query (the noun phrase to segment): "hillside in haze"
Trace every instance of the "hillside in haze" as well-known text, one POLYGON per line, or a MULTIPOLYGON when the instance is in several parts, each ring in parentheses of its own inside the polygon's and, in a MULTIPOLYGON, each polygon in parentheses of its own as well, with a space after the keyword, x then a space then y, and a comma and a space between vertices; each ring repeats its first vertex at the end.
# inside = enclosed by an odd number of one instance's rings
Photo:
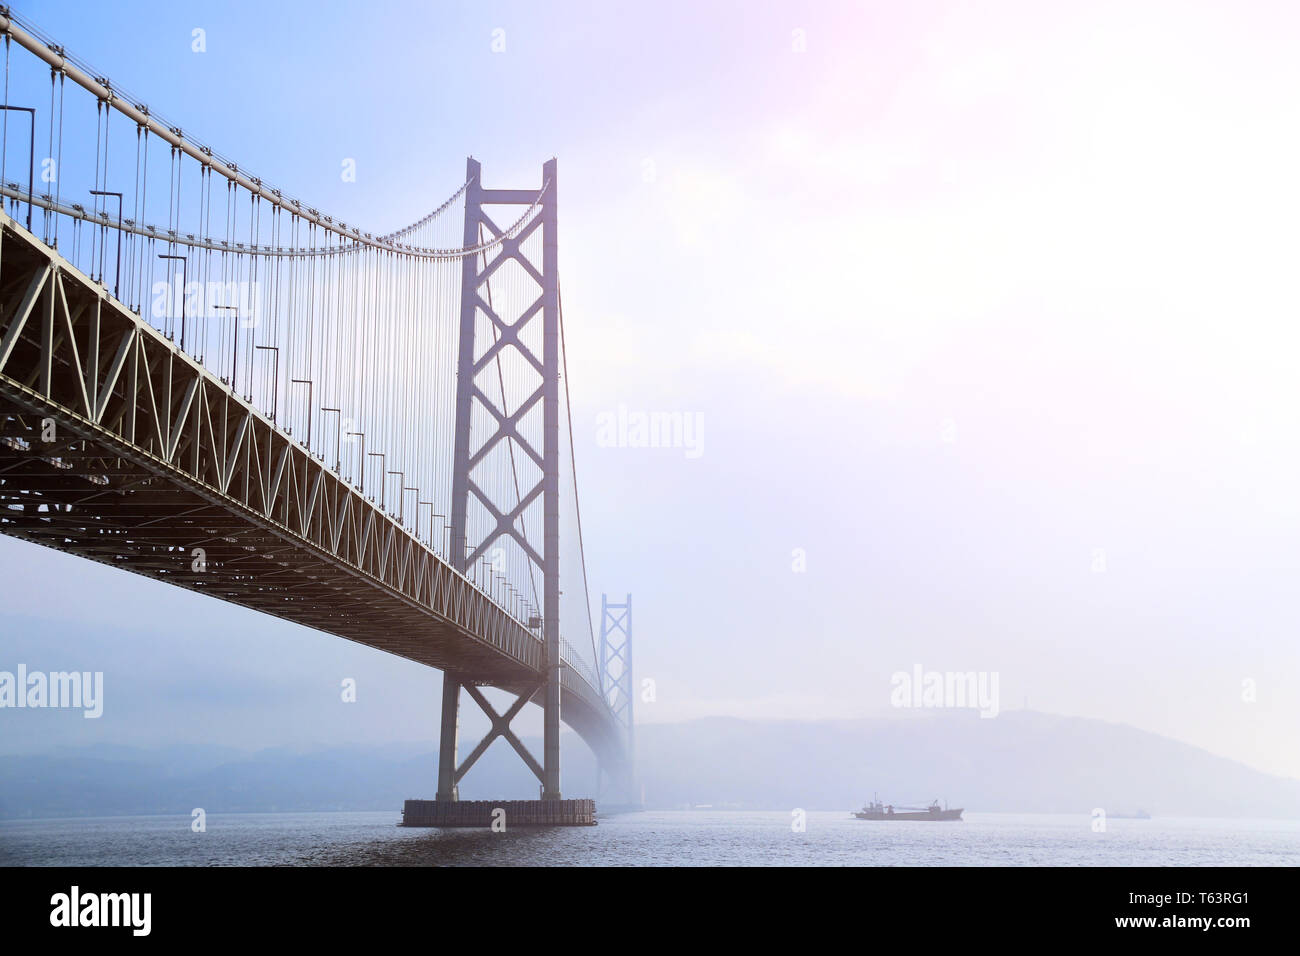
POLYGON ((1088 813, 1099 806, 1109 813, 1131 813, 1139 807, 1160 815, 1300 817, 1300 781, 1276 778, 1180 742, 1124 725, 1024 711, 1006 711, 990 720, 968 711, 930 711, 876 720, 760 723, 728 719, 711 719, 639 729, 642 766, 647 784, 647 802, 662 805, 696 803, 761 805, 772 808, 832 809, 861 806, 875 791, 888 802, 905 803, 940 798, 975 811, 1066 812, 1088 813))
MULTIPOLYGON (((1272 777, 1185 744, 1123 725, 1013 710, 987 720, 968 712, 918 713, 882 719, 838 722, 759 722, 722 718, 638 727, 638 745, 647 806, 656 809, 705 804, 721 807, 850 810, 877 792, 888 802, 907 803, 939 797, 973 811, 1090 813, 1097 806, 1115 815, 1142 808, 1161 816, 1300 817, 1300 781, 1272 777)), ((339 747, 306 754, 276 749, 249 753, 199 745, 150 751, 106 746, 0 757, 0 818, 137 813, 186 813, 199 806, 211 813, 280 810, 393 810, 395 818, 406 797, 433 797, 437 753, 411 744, 377 748, 339 747)), ((460 793, 466 799, 536 797, 536 785, 507 745, 498 740, 468 775, 460 793)), ((568 737, 564 775, 566 796, 593 794, 593 761, 579 741, 568 737)), ((537 753, 538 740, 525 741, 537 753)))

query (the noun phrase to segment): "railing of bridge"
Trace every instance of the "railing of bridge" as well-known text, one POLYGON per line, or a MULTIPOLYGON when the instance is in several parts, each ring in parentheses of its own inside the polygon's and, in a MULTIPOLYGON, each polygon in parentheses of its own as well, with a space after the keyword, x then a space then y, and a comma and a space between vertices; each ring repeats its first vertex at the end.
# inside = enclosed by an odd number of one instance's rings
MULTIPOLYGON (((4 37, 4 101, 0 116, 0 200, 17 220, 160 333, 174 348, 202 364, 229 389, 443 561, 456 568, 465 557, 452 554, 449 525, 459 293, 462 262, 475 257, 487 267, 535 219, 547 182, 515 217, 465 243, 462 228, 466 182, 405 226, 382 234, 347 223, 263 180, 73 55, 28 20, 0 7, 0 30, 4 37)), ((564 543, 563 658, 592 687, 599 688, 581 539, 566 368, 562 393, 565 420, 564 543)), ((542 603, 539 578, 523 550, 507 542, 463 569, 465 577, 533 634, 542 603)), ((541 410, 521 408, 539 371, 508 347, 496 348, 487 399, 532 445, 540 447, 541 410)), ((541 502, 519 505, 520 478, 536 465, 508 441, 503 452, 479 462, 472 478, 507 511, 520 509, 516 521, 525 538, 541 541, 541 502)), ((510 262, 495 270, 488 291, 498 315, 516 318, 533 296, 536 278, 510 262)), ((492 344, 500 333, 485 322, 477 339, 492 344)), ((472 509, 466 520, 484 524, 491 516, 472 509)))

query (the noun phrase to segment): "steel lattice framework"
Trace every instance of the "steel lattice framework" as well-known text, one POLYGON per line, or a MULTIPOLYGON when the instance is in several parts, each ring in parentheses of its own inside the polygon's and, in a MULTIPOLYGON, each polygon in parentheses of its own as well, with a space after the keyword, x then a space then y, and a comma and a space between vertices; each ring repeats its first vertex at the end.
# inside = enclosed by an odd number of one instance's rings
POLYGON ((606 595, 602 594, 602 612, 600 672, 603 692, 611 711, 628 734, 630 747, 634 723, 633 715, 632 624, 632 607, 631 594, 627 595, 623 603, 611 603, 606 595))
POLYGON ((561 692, 559 548, 559 320, 555 159, 544 164, 540 214, 514 236, 507 235, 485 211, 484 206, 535 204, 538 192, 482 188, 480 163, 468 159, 464 240, 467 247, 478 241, 482 228, 504 240, 496 257, 484 264, 477 256, 462 260, 461 307, 451 525, 452 557, 468 567, 504 538, 514 542, 543 576, 542 679, 500 717, 479 694, 474 697, 493 722, 492 729, 461 768, 456 767, 460 684, 452 674, 444 676, 438 800, 457 799, 456 782, 498 735, 507 738, 542 782, 542 799, 560 800, 560 748, 561 692), (504 443, 530 458, 541 473, 530 485, 515 489, 515 502, 498 502, 475 481, 475 468, 504 443), (481 381, 507 349, 521 357, 537 373, 536 386, 512 409, 505 407, 504 387, 497 401, 486 392, 481 381), (511 320, 485 294, 492 276, 512 261, 537 285, 537 295, 511 320), (540 691, 544 710, 544 758, 540 765, 509 731, 509 722, 528 698, 540 691), (541 552, 527 536, 521 518, 538 497, 542 499, 544 524, 541 552), (467 514, 472 495, 491 517, 490 525, 470 540, 467 514), (542 445, 539 449, 520 424, 542 405, 542 445), (476 330, 481 314, 491 323, 493 342, 476 357, 476 330), (476 407, 490 416, 491 428, 475 449, 472 424, 476 407), (542 263, 533 262, 524 250, 526 241, 538 230, 542 231, 542 263), (525 341, 529 325, 541 323, 541 355, 525 341))
POLYGON ((623 603, 611 603, 607 595, 602 594, 599 672, 603 697, 625 737, 627 757, 626 761, 603 767, 624 789, 632 802, 636 802, 636 787, 634 778, 635 752, 633 695, 634 691, 632 640, 632 596, 627 594, 623 603))

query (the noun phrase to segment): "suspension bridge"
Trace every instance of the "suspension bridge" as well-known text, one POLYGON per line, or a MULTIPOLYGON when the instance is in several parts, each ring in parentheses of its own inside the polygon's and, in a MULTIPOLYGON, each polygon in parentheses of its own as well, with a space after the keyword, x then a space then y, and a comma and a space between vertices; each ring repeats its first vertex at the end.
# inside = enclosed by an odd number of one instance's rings
POLYGON ((270 614, 440 669, 444 673, 436 804, 457 803, 460 781, 493 741, 505 738, 538 779, 542 804, 561 801, 560 722, 572 728, 596 754, 606 781, 631 782, 631 602, 602 604, 598 643, 582 546, 559 271, 557 162, 545 162, 538 181, 523 188, 485 188, 475 159, 448 198, 405 227, 379 235, 342 221, 270 185, 160 116, 15 13, 0 7, 5 72, 0 144, 0 532, 270 614), (466 695, 485 710, 493 729, 465 755, 458 740, 460 705, 466 695), (530 700, 544 709, 543 754, 534 757, 509 726, 530 700), (491 686, 515 695, 514 703, 498 714, 481 690, 491 686))

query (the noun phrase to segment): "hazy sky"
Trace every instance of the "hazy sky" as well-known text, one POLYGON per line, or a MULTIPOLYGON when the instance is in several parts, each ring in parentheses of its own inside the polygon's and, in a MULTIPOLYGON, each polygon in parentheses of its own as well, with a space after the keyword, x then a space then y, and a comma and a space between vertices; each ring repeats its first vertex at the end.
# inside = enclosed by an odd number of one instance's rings
MULTIPOLYGON (((588 564, 594 589, 634 594, 637 675, 655 679, 657 700, 638 709, 642 721, 711 715, 812 718, 888 712, 892 672, 913 669, 998 671, 1003 705, 1129 722, 1275 773, 1299 776, 1300 397, 1295 263, 1300 255, 1300 61, 1293 55, 1300 10, 1288 4, 1118 3, 697 4, 133 3, 129 8, 51 0, 19 7, 65 45, 173 121, 268 181, 374 233, 415 221, 462 182, 466 154, 482 159, 487 186, 535 186, 544 159, 559 157, 561 265, 588 564), (700 415, 702 451, 600 447, 596 417, 619 408, 700 415), (207 53, 191 52, 193 28, 206 29, 207 53), (340 181, 343 159, 356 159, 357 182, 340 181)), ((438 674, 378 652, 6 538, 0 542, 0 668, 105 670, 105 718, 46 711, 4 715, 3 748, 102 740, 142 744, 191 740, 253 746, 436 738, 438 674), (358 704, 339 702, 340 678, 359 680, 358 704)), ((466 735, 483 728, 467 704, 466 735)))

